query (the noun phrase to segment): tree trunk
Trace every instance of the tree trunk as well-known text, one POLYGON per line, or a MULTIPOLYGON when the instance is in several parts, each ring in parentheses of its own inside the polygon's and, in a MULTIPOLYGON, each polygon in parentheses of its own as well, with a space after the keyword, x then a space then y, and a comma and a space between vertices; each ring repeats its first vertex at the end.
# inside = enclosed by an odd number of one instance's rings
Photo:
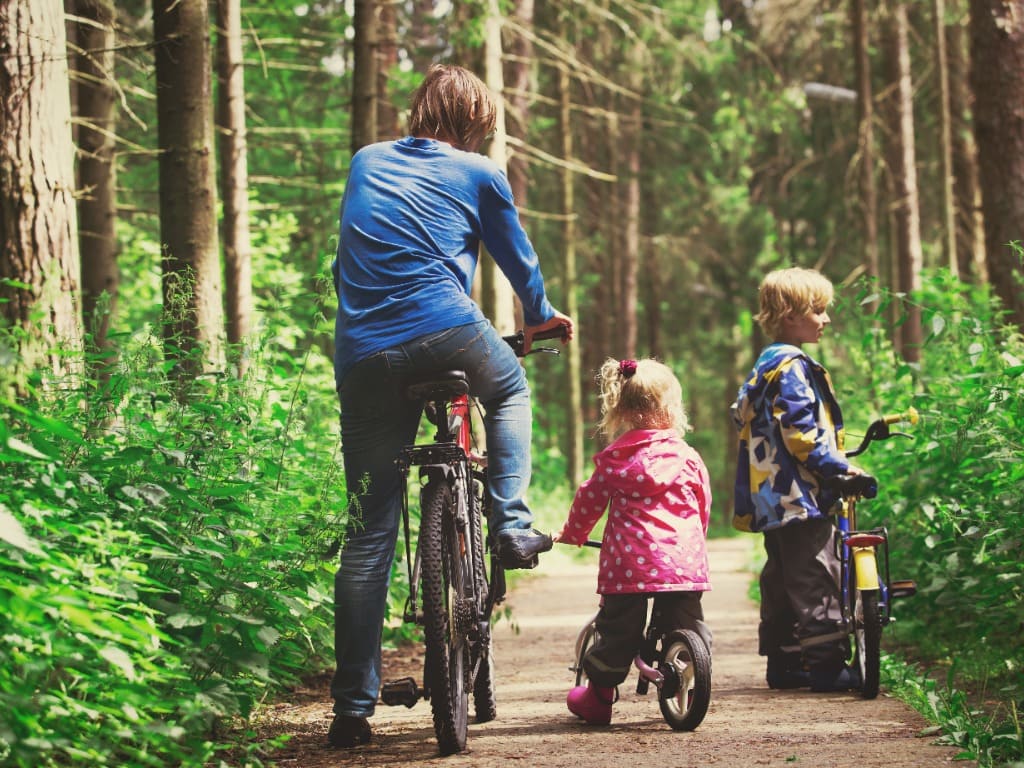
POLYGON ((213 157, 213 131, 208 8, 205 0, 153 0, 159 159, 159 201, 165 335, 168 356, 176 362, 174 374, 182 383, 198 372, 220 368, 223 364, 223 315, 216 214, 216 190, 213 157))
POLYGON ((248 364, 247 341, 252 329, 253 298, 252 285, 252 254, 249 223, 247 136, 245 112, 245 92, 240 0, 218 0, 218 116, 223 214, 224 261, 227 339, 237 357, 238 375, 244 374, 248 364))
MULTIPOLYGON (((488 154, 500 167, 505 168, 507 164, 507 139, 505 118, 501 39, 502 18, 497 0, 489 0, 488 15, 485 25, 484 60, 484 79, 496 102, 497 112, 496 132, 490 143, 488 154)), ((517 324, 517 302, 509 282, 485 249, 481 248, 480 266, 481 290, 481 307, 484 313, 501 334, 513 333, 517 324)))
MULTIPOLYGON (((885 24, 887 67, 892 85, 890 99, 891 138, 890 159, 895 185, 895 197, 894 202, 898 290, 908 295, 920 290, 923 259, 920 229, 919 197, 916 171, 913 111, 913 96, 906 7, 901 0, 893 5, 885 24)), ((899 329, 899 350, 906 361, 919 361, 922 338, 920 306, 912 296, 903 306, 906 317, 899 329)))
POLYGON ((377 45, 376 4, 373 0, 354 0, 353 26, 354 30, 351 118, 351 150, 353 155, 361 148, 376 141, 378 129, 377 124, 377 64, 376 49, 377 45))
POLYGON ((979 171, 983 201, 988 274, 993 287, 1009 314, 1010 321, 1024 330, 1024 290, 1021 285, 1024 273, 1021 257, 1007 244, 1024 240, 1024 0, 971 0, 971 80, 975 97, 975 131, 979 155, 979 171))
POLYGON ((640 261, 640 150, 643 138, 642 107, 640 97, 643 87, 643 71, 642 52, 637 48, 632 54, 630 82, 633 98, 629 111, 626 130, 625 155, 626 173, 623 203, 623 237, 621 299, 619 318, 623 342, 623 357, 634 359, 637 355, 638 325, 638 277, 640 261))
POLYGON ((78 51, 73 57, 78 115, 78 214, 81 261, 82 303, 85 324, 95 349, 106 349, 110 320, 116 309, 119 287, 116 232, 115 95, 115 10, 112 0, 76 0, 74 5, 75 29, 78 51))
POLYGON ((938 99, 939 103, 938 116, 940 126, 940 168, 942 195, 942 228, 944 253, 947 265, 953 275, 958 277, 959 271, 956 243, 956 220, 952 155, 952 130, 949 94, 950 90, 945 28, 945 0, 932 0, 933 6, 935 41, 935 64, 938 82, 938 99))
POLYGON ((0 58, 0 218, 0 312, 8 324, 24 332, 13 336, 18 347, 3 373, 2 387, 23 394, 24 375, 45 363, 56 378, 77 370, 77 355, 65 353, 81 350, 82 332, 80 308, 77 301, 80 266, 74 193, 73 151, 64 12, 62 0, 7 0, 0 9, 0 45, 5 54, 0 58))
POLYGON ((971 279, 980 285, 988 282, 985 258, 984 225, 978 169, 978 157, 969 116, 973 109, 973 99, 968 86, 967 43, 964 26, 961 22, 946 26, 948 63, 950 79, 950 109, 952 122, 954 190, 956 199, 958 271, 963 279, 971 279))
POLYGON ((875 175, 874 106, 870 62, 867 12, 864 0, 853 0, 852 15, 858 101, 858 140, 860 159, 861 203, 863 212, 866 264, 867 275, 878 278, 879 266, 877 204, 877 190, 875 175))
MULTIPOLYGON (((530 69, 533 58, 533 44, 529 35, 514 32, 507 35, 509 56, 505 64, 506 128, 508 135, 524 142, 527 140, 532 92, 530 85, 530 69)), ((517 205, 522 209, 528 208, 528 192, 529 188, 526 157, 523 153, 512 151, 508 157, 508 178, 517 205)), ((512 10, 516 28, 528 30, 532 29, 534 10, 533 0, 517 0, 512 10)))
MULTIPOLYGON (((578 488, 584 479, 584 426, 583 417, 580 341, 567 346, 568 361, 566 376, 568 395, 567 429, 568 433, 568 480, 571 488, 578 488)), ((576 212, 574 171, 564 166, 561 170, 563 224, 562 231, 564 274, 564 310, 568 316, 578 321, 579 306, 576 289, 577 277, 576 254, 576 212)), ((562 158, 568 163, 574 160, 573 128, 571 108, 571 80, 567 66, 563 62, 558 69, 559 118, 559 131, 562 139, 561 150, 562 158)))
POLYGON ((399 62, 398 49, 396 6, 395 2, 384 2, 377 8, 378 18, 376 78, 377 77, 376 99, 377 109, 377 127, 375 140, 380 141, 402 138, 403 132, 399 117, 399 111, 389 92, 389 79, 399 62))

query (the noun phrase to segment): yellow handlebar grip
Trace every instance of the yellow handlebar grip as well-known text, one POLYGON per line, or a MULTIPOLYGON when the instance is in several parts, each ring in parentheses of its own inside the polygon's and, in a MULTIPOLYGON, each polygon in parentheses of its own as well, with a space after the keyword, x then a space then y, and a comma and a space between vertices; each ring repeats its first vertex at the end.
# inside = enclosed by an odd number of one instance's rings
POLYGON ((891 414, 883 416, 883 421, 890 425, 905 421, 912 425, 916 425, 919 419, 919 415, 915 407, 911 406, 904 412, 895 414, 891 414))

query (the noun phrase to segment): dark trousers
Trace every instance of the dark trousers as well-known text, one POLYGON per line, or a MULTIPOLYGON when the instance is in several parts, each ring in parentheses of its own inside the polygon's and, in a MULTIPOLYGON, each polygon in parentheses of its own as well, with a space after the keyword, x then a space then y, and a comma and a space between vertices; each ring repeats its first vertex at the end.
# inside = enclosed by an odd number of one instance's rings
POLYGON ((653 596, 658 625, 663 632, 679 629, 691 629, 699 635, 710 651, 712 639, 711 630, 703 620, 702 592, 662 592, 652 594, 604 595, 596 621, 598 639, 588 652, 584 660, 584 668, 588 678, 598 687, 613 687, 624 681, 629 673, 630 667, 642 644, 646 625, 649 598, 653 596))
POLYGON ((764 533, 764 543, 767 559, 760 577, 761 601, 759 636, 759 653, 763 656, 801 653, 803 663, 810 669, 839 669, 849 657, 849 639, 842 626, 841 594, 839 587, 840 563, 836 550, 836 529, 832 517, 826 517, 791 523, 764 533))

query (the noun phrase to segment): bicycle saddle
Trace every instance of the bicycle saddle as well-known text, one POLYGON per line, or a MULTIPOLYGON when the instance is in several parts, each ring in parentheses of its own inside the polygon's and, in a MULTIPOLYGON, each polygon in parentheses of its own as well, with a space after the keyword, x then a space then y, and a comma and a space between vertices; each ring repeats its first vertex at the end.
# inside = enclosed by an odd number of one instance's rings
POLYGON ((465 371, 461 370, 450 370, 416 375, 409 380, 406 387, 407 396, 413 400, 445 400, 468 393, 469 386, 465 371))

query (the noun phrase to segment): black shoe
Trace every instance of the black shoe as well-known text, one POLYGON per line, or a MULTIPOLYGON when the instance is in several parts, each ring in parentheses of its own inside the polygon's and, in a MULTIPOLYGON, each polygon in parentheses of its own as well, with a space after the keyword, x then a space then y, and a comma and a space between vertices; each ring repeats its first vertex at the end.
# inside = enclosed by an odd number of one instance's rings
POLYGON ((330 745, 337 748, 351 748, 368 743, 371 739, 372 733, 371 728, 366 718, 343 715, 335 715, 328 734, 327 740, 330 745))
POLYGON ((838 671, 833 668, 823 669, 812 669, 810 674, 811 678, 810 686, 811 692, 836 692, 861 689, 863 683, 858 669, 844 665, 838 671))
POLYGON ((799 654, 770 654, 767 661, 766 681, 770 689, 785 690, 794 689, 811 686, 811 673, 803 668, 799 654))
POLYGON ((553 545, 551 537, 531 528, 525 529, 503 529, 496 534, 495 549, 502 567, 507 570, 535 568, 539 562, 538 553, 549 551, 553 545))

